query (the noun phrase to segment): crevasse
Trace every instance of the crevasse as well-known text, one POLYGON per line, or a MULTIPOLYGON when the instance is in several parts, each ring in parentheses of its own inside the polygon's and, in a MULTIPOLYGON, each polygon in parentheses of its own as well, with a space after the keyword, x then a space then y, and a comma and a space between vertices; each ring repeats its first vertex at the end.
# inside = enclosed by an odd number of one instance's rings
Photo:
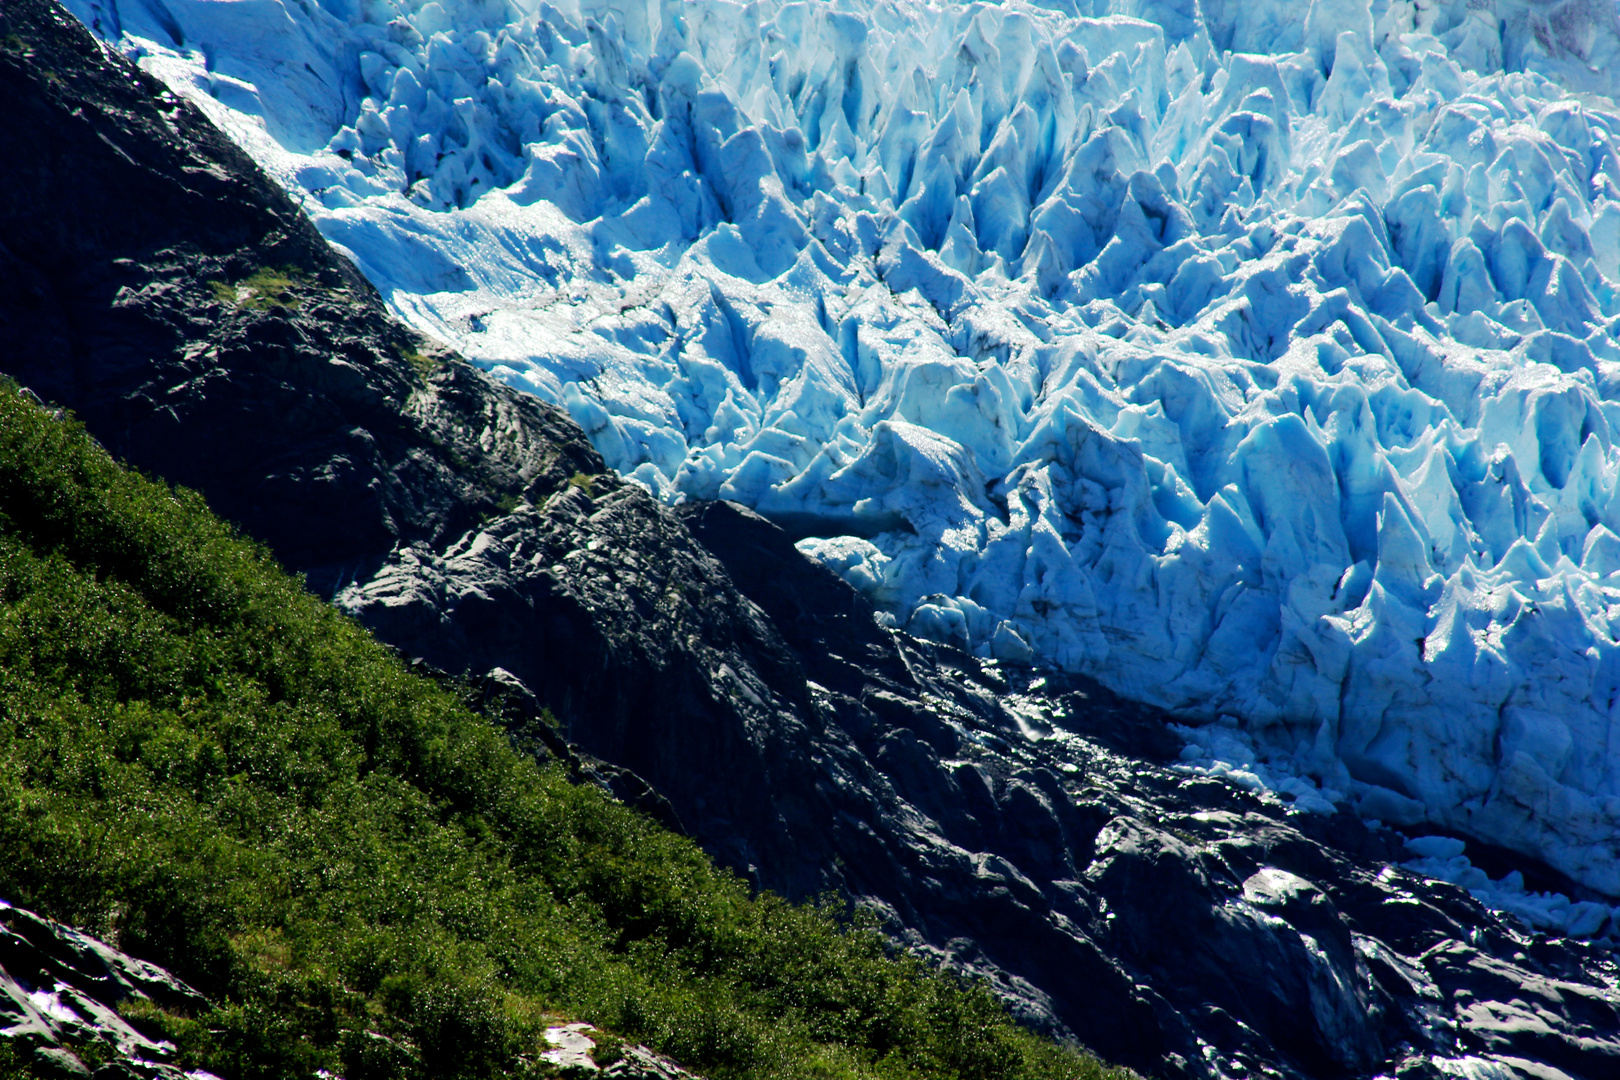
POLYGON ((1620 896, 1620 294, 1620 21, 1614 1, 1082 0, 1078 4, 587 0, 577 4, 392 0, 72 0, 76 13, 208 111, 293 193, 405 318, 517 385, 567 407, 612 465, 667 499, 729 497, 775 517, 907 630, 1003 660, 1059 664, 1195 720, 1236 719, 1260 753, 1348 792, 1360 812, 1405 825, 1427 821, 1540 858, 1590 886, 1620 896))

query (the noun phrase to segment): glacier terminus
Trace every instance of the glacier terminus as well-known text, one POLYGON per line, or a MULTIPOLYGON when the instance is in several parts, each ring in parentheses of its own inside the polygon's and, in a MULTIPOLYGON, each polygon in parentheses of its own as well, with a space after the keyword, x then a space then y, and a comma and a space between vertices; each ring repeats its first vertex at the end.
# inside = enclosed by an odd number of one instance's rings
MULTIPOLYGON (((885 0, 477 0, 72 0, 75 14, 223 126, 290 192, 408 323, 573 415, 609 464, 665 500, 733 499, 778 522, 908 632, 1010 664, 1041 663, 1084 675, 1185 718, 1188 768, 1272 776, 1301 804, 1453 833, 1535 858, 1611 899, 1620 895, 1620 13, 1613 0, 1065 0, 968 4, 885 0)), ((1459 852, 1431 842, 1419 854, 1438 865, 1459 852)))

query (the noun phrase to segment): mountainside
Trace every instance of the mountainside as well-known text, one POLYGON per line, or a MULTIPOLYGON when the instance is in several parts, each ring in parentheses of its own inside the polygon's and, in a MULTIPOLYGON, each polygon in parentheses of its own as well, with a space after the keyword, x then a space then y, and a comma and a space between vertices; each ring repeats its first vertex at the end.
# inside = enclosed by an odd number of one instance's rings
POLYGON ((206 997, 108 947, 0 904, 0 1076, 32 1079, 64 1075, 177 1080, 199 1066, 231 1080, 334 1076, 402 1080, 575 1075, 590 1021, 614 1034, 596 1047, 609 1075, 665 1080, 686 1075, 623 1042, 645 1040, 716 1079, 1130 1080, 1122 1073, 1018 1029, 991 994, 892 953, 871 927, 840 926, 833 910, 799 907, 751 891, 687 841, 570 777, 563 763, 518 752, 500 730, 421 676, 208 512, 199 496, 130 474, 81 431, 5 385, 0 397, 0 895, 95 931, 140 960, 163 964, 206 997))
POLYGON ((0 296, 4 369, 80 415, 102 443, 138 466, 190 485, 398 649, 451 673, 468 673, 520 737, 550 714, 580 750, 632 771, 667 800, 667 815, 750 883, 800 898, 828 889, 877 913, 887 934, 991 984, 1027 1020, 1159 1077, 1519 1076, 1605 1077, 1620 1060, 1620 996, 1607 944, 1617 932, 1611 910, 1575 882, 1520 858, 1532 890, 1558 886, 1577 902, 1541 900, 1580 941, 1536 933, 1488 911, 1463 890, 1395 865, 1422 855, 1473 887, 1460 842, 1377 829, 1303 788, 1286 800, 1242 771, 1189 767, 1166 714, 1121 700, 1085 677, 982 659, 886 626, 869 600, 794 545, 795 536, 739 505, 695 500, 674 509, 608 471, 572 420, 389 324, 380 300, 306 230, 292 204, 196 113, 40 0, 10 0, 1 15, 0 90, 26 107, 0 113, 0 134, 45 156, 8 176, 0 230, 9 280, 33 283, 0 296), (115 190, 152 191, 165 198, 126 232, 115 190), (217 183, 247 206, 238 215, 198 186, 217 183), (76 222, 69 245, 41 233, 57 217, 76 222), (295 260, 280 237, 304 236, 295 260))
POLYGON ((365 575, 398 542, 441 541, 529 495, 548 495, 577 471, 598 472, 602 464, 562 414, 527 395, 502 391, 386 317, 374 292, 244 155, 209 122, 149 79, 106 74, 100 45, 63 25, 40 32, 36 8, 10 4, 2 84, 17 163, 0 195, 6 225, 0 272, 8 299, 0 332, 8 372, 47 398, 70 403, 110 450, 171 481, 207 491, 221 515, 246 524, 323 592, 355 574, 365 575))
POLYGON ((577 3, 72 1, 73 10, 225 126, 345 249, 398 313, 512 383, 569 409, 610 466, 667 500, 733 498, 780 522, 909 632, 992 658, 1036 658, 1203 725, 1231 715, 1241 728, 1193 738, 1210 770, 1264 763, 1254 776, 1392 823, 1437 826, 1547 862, 1611 898, 1620 898, 1620 605, 1620 452, 1614 441, 1620 309, 1620 8, 1611 0, 1063 0, 939 5, 908 0, 581 0, 577 3))

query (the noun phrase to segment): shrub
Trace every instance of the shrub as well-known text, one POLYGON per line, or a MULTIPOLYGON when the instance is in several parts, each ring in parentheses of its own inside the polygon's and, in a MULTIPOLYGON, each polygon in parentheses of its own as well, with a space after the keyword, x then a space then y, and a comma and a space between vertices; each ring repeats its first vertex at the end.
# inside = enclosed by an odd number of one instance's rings
POLYGON ((216 299, 245 310, 262 311, 272 308, 298 308, 302 302, 294 293, 295 289, 309 284, 308 275, 294 267, 262 268, 234 285, 216 280, 208 283, 216 299))

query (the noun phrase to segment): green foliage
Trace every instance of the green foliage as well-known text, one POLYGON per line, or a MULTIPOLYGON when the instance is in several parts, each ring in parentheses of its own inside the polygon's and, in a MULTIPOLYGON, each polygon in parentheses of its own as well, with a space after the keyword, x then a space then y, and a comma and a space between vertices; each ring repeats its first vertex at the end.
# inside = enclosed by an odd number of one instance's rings
POLYGON ((303 271, 293 267, 272 268, 266 267, 258 270, 234 285, 216 280, 208 283, 216 299, 223 303, 229 303, 243 310, 262 311, 272 308, 297 309, 302 301, 292 293, 294 289, 309 284, 308 277, 303 271))
POLYGON ((30 1066, 28 1049, 16 1041, 0 1038, 0 1080, 32 1080, 37 1074, 30 1066))
POLYGON ((409 363, 420 379, 426 380, 443 368, 443 361, 427 356, 413 347, 400 347, 400 356, 409 363))
POLYGON ((480 514, 480 524, 484 524, 496 518, 508 515, 513 512, 526 501, 522 496, 516 493, 508 493, 486 504, 480 514))
MULTIPOLYGON (((306 593, 265 553, 211 516, 198 496, 150 482, 115 465, 74 424, 55 421, 8 388, 0 389, 0 852, 0 896, 114 939, 126 950, 170 968, 218 1003, 206 1016, 174 1015, 145 1004, 129 1011, 132 1022, 178 1043, 189 1063, 241 1080, 310 1076, 324 1068, 348 1077, 485 1077, 514 1073, 537 1053, 546 1024, 575 1017, 656 1048, 713 1077, 1093 1078, 1126 1076, 1019 1030, 983 988, 962 985, 890 950, 872 928, 842 925, 834 906, 802 907, 750 892, 687 840, 519 753, 447 691, 413 675, 353 623, 306 593)), ((0 1073, 27 1068, 0 1039, 0 1073)))
POLYGON ((622 1059, 625 1055, 625 1044, 623 1040, 609 1033, 604 1033, 595 1039, 595 1046, 590 1055, 592 1061, 600 1067, 605 1068, 622 1059))
POLYGON ((567 482, 570 486, 583 490, 587 496, 594 497, 597 476, 580 472, 575 472, 567 482))

